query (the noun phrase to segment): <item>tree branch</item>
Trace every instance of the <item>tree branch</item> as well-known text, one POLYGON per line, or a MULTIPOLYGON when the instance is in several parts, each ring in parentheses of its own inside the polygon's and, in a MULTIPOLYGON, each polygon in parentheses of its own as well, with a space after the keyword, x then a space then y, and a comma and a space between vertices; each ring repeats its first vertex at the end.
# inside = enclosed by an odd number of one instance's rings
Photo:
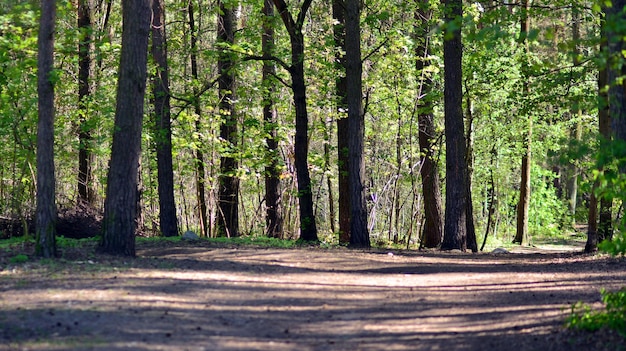
POLYGON ((218 77, 213 80, 204 84, 204 85, 199 91, 195 92, 191 98, 178 97, 171 94, 170 93, 170 97, 175 100, 185 102, 185 103, 180 109, 180 111, 171 119, 176 120, 183 110, 187 109, 191 105, 195 103, 195 101, 207 91, 215 86, 219 81, 220 77, 218 77))
POLYGON ((389 42, 389 38, 385 38, 385 40, 380 44, 371 52, 368 54, 363 58, 362 57, 361 64, 377 52, 386 44, 389 42))
POLYGON ((305 18, 309 8, 310 8, 312 1, 313 0, 305 0, 302 5, 299 13, 297 19, 296 26, 298 30, 301 30, 303 26, 305 18))
POLYGON ((287 5, 284 0, 272 0, 281 17, 290 35, 295 35, 296 25, 291 14, 288 9, 287 5))
POLYGON ((276 63, 282 67, 289 72, 291 72, 291 66, 279 58, 275 56, 269 55, 270 56, 266 55, 261 56, 257 55, 247 55, 241 60, 246 61, 272 61, 276 63))

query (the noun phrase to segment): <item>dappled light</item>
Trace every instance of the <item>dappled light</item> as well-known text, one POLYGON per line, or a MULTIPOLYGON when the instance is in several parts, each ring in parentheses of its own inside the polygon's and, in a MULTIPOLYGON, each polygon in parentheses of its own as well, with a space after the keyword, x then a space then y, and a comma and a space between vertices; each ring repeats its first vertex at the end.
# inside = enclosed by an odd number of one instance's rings
POLYGON ((139 250, 140 258, 130 261, 101 255, 86 261, 65 261, 61 263, 32 263, 0 270, 2 285, 0 319, 4 332, 0 349, 127 350, 384 350, 478 350, 503 350, 515 343, 520 350, 567 350, 572 346, 562 326, 572 304, 580 300, 598 307, 600 300, 599 288, 617 289, 626 284, 626 262, 622 259, 566 254, 512 254, 500 256, 486 254, 357 252, 342 250, 182 247, 162 248, 154 247, 139 250))

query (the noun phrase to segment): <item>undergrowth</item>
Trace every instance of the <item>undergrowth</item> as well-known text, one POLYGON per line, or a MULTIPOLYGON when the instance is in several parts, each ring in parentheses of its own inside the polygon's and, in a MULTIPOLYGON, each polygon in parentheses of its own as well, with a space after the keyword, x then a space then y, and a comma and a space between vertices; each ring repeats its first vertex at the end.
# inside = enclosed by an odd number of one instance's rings
POLYGON ((605 327, 615 330, 626 338, 626 287, 620 290, 615 292, 608 292, 602 289, 602 300, 605 305, 605 310, 593 310, 587 305, 580 302, 572 306, 572 311, 570 316, 567 321, 568 328, 579 329, 589 331, 596 331, 605 327))
MULTIPOLYGON (((626 336, 626 286, 618 291, 610 292, 603 289, 601 291, 604 308, 600 310, 594 310, 588 305, 579 302, 573 305, 570 315, 565 323, 569 328, 590 331, 596 331, 605 327, 616 331, 625 338, 626 336)), ((614 256, 624 256, 626 253, 626 232, 621 232, 612 241, 606 240, 599 245, 599 249, 614 256)))

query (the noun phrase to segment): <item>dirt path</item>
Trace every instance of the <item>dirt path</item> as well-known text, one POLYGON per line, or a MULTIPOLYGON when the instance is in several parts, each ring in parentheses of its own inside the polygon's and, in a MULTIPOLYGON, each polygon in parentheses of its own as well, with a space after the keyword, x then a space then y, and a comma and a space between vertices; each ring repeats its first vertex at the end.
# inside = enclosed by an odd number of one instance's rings
POLYGON ((626 260, 567 253, 492 254, 357 252, 347 250, 220 248, 180 243, 175 247, 142 247, 136 260, 97 256, 78 257, 59 263, 38 262, 4 267, 0 272, 0 350, 366 350, 609 350, 624 349, 623 340, 612 333, 587 334, 564 331, 562 325, 572 303, 579 301, 597 305, 600 300, 599 288, 617 289, 626 285, 626 260))

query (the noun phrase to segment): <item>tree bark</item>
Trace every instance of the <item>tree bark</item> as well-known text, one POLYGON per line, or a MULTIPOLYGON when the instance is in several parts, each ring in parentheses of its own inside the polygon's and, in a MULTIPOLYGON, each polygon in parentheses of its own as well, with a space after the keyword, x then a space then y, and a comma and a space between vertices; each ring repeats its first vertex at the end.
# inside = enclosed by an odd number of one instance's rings
POLYGON ((100 246, 101 251, 112 254, 135 256, 135 235, 138 191, 137 186, 139 159, 141 148, 141 136, 147 73, 147 58, 151 11, 151 0, 128 0, 123 2, 123 20, 122 45, 118 76, 117 99, 111 157, 108 175, 103 224, 103 234, 100 246))
MULTIPOLYGON (((277 136, 278 118, 277 111, 274 103, 276 87, 273 78, 276 73, 275 63, 266 59, 263 63, 263 84, 264 88, 263 109, 263 116, 265 124, 266 138, 267 164, 265 167, 265 194, 266 216, 266 234, 270 237, 279 238, 283 238, 283 221, 280 191, 280 167, 279 148, 277 136)), ((262 51, 264 56, 272 56, 274 49, 274 27, 271 21, 275 15, 272 0, 264 0, 264 5, 263 12, 265 17, 263 29, 262 46, 262 51)))
MULTIPOLYGON (((200 223, 200 234, 204 237, 208 236, 208 230, 209 226, 207 212, 207 207, 205 189, 205 174, 204 153, 200 147, 196 147, 195 152, 196 190, 196 199, 198 210, 198 216, 200 223)), ((193 1, 189 1, 188 6, 188 19, 190 34, 190 58, 192 78, 197 81, 199 77, 197 63, 197 55, 198 51, 197 40, 197 35, 195 26, 194 9, 193 1)), ((199 97, 196 97, 193 102, 194 108, 194 112, 197 117, 195 124, 195 132, 200 136, 202 131, 200 121, 202 113, 199 97)), ((198 95, 194 89, 194 96, 198 95)))
POLYGON ((312 0, 305 0, 295 21, 291 15, 284 0, 273 0, 279 14, 289 34, 291 47, 291 64, 289 68, 292 81, 292 89, 295 107, 296 119, 294 151, 300 213, 300 239, 306 241, 318 241, 317 230, 314 213, 311 182, 308 166, 308 118, 305 81, 304 76, 304 37, 302 33, 302 27, 312 0))
POLYGON ((174 194, 174 183, 171 136, 171 121, 169 75, 167 48, 167 43, 164 0, 152 0, 152 56, 156 65, 156 73, 152 78, 153 100, 155 116, 155 142, 156 146, 158 186, 161 234, 169 237, 178 235, 178 224, 174 194))
MULTIPOLYGON (((567 191, 569 210, 571 217, 571 221, 572 225, 575 225, 578 193, 578 181, 580 173, 580 167, 575 163, 571 163, 568 165, 567 176, 567 191)), ((579 47, 580 37, 580 17, 579 10, 576 6, 572 6, 572 39, 574 43, 573 56, 573 66, 580 66, 580 61, 579 57, 580 53, 579 47)), ((570 139, 580 144, 582 137, 582 125, 581 121, 582 111, 575 102, 570 109, 570 118, 576 119, 570 131, 570 139)))
POLYGON ((367 212, 365 194, 365 188, 363 182, 365 172, 363 159, 365 126, 364 121, 364 114, 362 106, 362 70, 360 40, 360 0, 345 0, 346 12, 345 26, 346 34, 346 81, 347 85, 346 96, 348 107, 349 147, 349 172, 348 176, 349 182, 350 206, 350 247, 371 247, 367 223, 367 212))
MULTIPOLYGON (((522 245, 529 245, 528 220, 528 216, 530 203, 531 189, 531 167, 532 161, 531 157, 532 133, 532 118, 529 114, 528 118, 528 128, 526 137, 524 141, 525 153, 522 157, 521 170, 520 195, 517 207, 517 218, 516 235, 513 242, 522 245)), ((522 0, 522 18, 520 24, 520 36, 523 40, 523 48, 525 56, 530 55, 527 37, 529 29, 529 15, 528 17, 529 4, 529 0, 522 0)), ((524 57, 524 62, 522 62, 522 73, 524 81, 524 85, 522 94, 528 95, 528 57, 524 57)))
POLYGON ((38 117, 37 150, 36 158, 37 166, 36 221, 35 227, 36 233, 36 256, 48 258, 56 256, 56 220, 57 216, 55 198, 54 134, 54 120, 55 116, 54 105, 54 79, 53 75, 54 63, 54 38, 56 11, 56 0, 41 0, 41 7, 40 27, 38 35, 38 117))
POLYGON ((415 40, 417 44, 415 48, 416 62, 416 70, 419 77, 418 100, 418 117, 419 131, 418 135, 422 165, 420 171, 422 179, 422 190, 424 198, 424 221, 421 246, 428 248, 435 248, 441 245, 443 238, 443 229, 444 225, 439 170, 432 151, 435 145, 436 133, 431 95, 432 91, 432 79, 428 69, 431 63, 429 59, 430 53, 430 23, 432 15, 429 0, 420 0, 415 15, 416 26, 415 31, 415 40))
MULTIPOLYGON (((623 34, 619 29, 613 29, 608 31, 607 36, 610 57, 609 76, 608 82, 609 84, 609 113, 611 120, 612 129, 615 140, 625 142, 626 138, 626 83, 618 83, 618 79, 626 74, 626 67, 623 63, 622 53, 626 46, 622 38, 623 34)), ((607 20, 613 21, 613 26, 616 26, 615 22, 623 23, 626 19, 623 10, 626 5, 626 1, 622 0, 614 0, 611 5, 607 10, 607 20)), ((620 173, 626 172, 626 165, 620 165, 620 173)))
POLYGON ((334 21, 333 34, 336 48, 335 53, 335 64, 337 71, 345 73, 343 74, 338 74, 335 80, 335 84, 337 103, 337 134, 338 166, 338 190, 339 232, 339 244, 347 244, 350 242, 350 208, 348 172, 349 167, 348 146, 349 135, 348 128, 348 119, 345 114, 348 109, 346 90, 345 59, 344 54, 346 50, 345 43, 346 38, 345 27, 345 6, 343 0, 333 0, 332 8, 334 21))
POLYGON ((462 106, 462 47, 460 30, 462 18, 462 0, 447 0, 444 7, 446 27, 444 33, 444 104, 446 147, 446 199, 444 231, 444 238, 441 246, 441 250, 450 250, 457 249, 465 251, 467 247, 467 177, 466 146, 462 106))
POLYGON ((466 173, 467 201, 466 213, 467 243, 467 247, 474 253, 478 251, 473 214, 472 189, 473 157, 473 142, 472 138, 473 126, 473 109, 471 97, 468 90, 466 101, 467 112, 466 151, 467 172, 466 173))
POLYGON ((79 141, 79 148, 78 195, 78 200, 84 202, 91 204, 95 201, 95 193, 93 189, 93 175, 92 166, 95 160, 92 150, 93 146, 92 128, 88 122, 89 112, 89 101, 91 94, 91 89, 90 82, 92 75, 92 64, 91 55, 93 43, 92 40, 92 21, 91 17, 92 9, 92 0, 79 0, 78 5, 78 23, 79 34, 78 57, 78 104, 80 120, 78 135, 79 141))
MULTIPOLYGON (((239 237, 239 180, 236 174, 239 165, 235 155, 237 148, 238 123, 234 107, 235 95, 235 77, 231 55, 228 50, 222 47, 218 58, 219 112, 222 119, 220 127, 220 138, 225 144, 222 149, 223 154, 220 159, 220 168, 218 196, 218 221, 217 236, 239 237)), ((218 1, 220 9, 217 26, 217 44, 232 45, 234 41, 234 9, 222 1, 218 1)))

